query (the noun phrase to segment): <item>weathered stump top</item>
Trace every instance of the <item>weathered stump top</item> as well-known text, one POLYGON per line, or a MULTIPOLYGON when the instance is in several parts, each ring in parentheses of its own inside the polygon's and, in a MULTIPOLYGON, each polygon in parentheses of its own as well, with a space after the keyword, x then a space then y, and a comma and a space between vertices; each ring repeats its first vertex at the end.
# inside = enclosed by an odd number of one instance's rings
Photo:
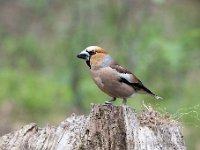
POLYGON ((182 128, 177 121, 172 120, 169 116, 163 115, 155 111, 151 107, 147 107, 144 111, 138 114, 131 108, 127 106, 119 106, 107 105, 91 104, 91 113, 87 116, 76 116, 75 113, 57 126, 51 126, 49 125, 43 128, 40 128, 34 123, 24 126, 18 130, 0 137, 0 149, 7 150, 38 150, 45 149, 56 150, 186 150, 182 132, 182 128))

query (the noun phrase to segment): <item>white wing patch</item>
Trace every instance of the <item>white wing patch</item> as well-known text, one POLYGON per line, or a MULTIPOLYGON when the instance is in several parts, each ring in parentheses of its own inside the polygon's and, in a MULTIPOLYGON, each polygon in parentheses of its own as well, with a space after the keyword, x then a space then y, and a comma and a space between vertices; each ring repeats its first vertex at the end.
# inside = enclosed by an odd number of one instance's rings
POLYGON ((133 79, 132 74, 124 73, 119 73, 119 76, 127 80, 128 82, 133 83, 133 79))

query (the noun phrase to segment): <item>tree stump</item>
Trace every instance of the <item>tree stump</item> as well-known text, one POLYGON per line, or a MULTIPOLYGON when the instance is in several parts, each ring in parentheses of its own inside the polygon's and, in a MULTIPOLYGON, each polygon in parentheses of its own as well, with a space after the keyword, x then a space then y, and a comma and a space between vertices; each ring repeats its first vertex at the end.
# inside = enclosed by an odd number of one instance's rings
POLYGON ((127 106, 122 106, 104 105, 92 104, 89 116, 79 116, 73 115, 62 122, 57 127, 49 125, 43 128, 40 128, 34 123, 24 126, 18 130, 0 137, 0 149, 5 150, 186 150, 182 132, 182 128, 178 123, 167 116, 154 111, 151 107, 147 107, 144 111, 138 114, 131 108, 127 106))

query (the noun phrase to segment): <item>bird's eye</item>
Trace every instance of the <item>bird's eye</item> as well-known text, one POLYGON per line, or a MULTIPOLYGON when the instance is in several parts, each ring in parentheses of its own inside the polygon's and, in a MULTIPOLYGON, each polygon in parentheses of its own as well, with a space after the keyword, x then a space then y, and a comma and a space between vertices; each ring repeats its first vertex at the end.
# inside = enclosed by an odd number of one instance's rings
POLYGON ((93 55, 97 53, 93 50, 91 51, 86 51, 91 55, 93 55))

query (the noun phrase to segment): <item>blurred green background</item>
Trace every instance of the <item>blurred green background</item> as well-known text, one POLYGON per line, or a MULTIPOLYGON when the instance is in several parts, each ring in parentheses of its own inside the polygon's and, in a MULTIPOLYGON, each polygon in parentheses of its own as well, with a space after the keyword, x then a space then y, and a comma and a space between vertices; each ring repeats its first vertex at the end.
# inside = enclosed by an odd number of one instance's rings
MULTIPOLYGON (((139 95, 128 100, 128 105, 135 108, 140 112, 143 99, 146 104, 153 106, 157 110, 161 112, 168 112, 184 126, 183 130, 185 136, 188 149, 200 149, 200 108, 199 104, 200 86, 200 0, 126 0, 122 1, 118 0, 47 0, 0 0, 0 136, 31 122, 35 122, 41 126, 44 126, 49 123, 56 125, 74 112, 77 114, 88 114, 90 107, 90 103, 102 103, 110 97, 100 91, 93 82, 90 77, 89 70, 84 61, 77 59, 76 56, 80 51, 91 45, 97 45, 107 49, 118 62, 132 71, 143 81, 143 83, 153 91, 165 99, 161 101, 156 101, 151 97, 143 95, 139 95)), ((119 100, 114 104, 121 105, 122 101, 119 100)))

